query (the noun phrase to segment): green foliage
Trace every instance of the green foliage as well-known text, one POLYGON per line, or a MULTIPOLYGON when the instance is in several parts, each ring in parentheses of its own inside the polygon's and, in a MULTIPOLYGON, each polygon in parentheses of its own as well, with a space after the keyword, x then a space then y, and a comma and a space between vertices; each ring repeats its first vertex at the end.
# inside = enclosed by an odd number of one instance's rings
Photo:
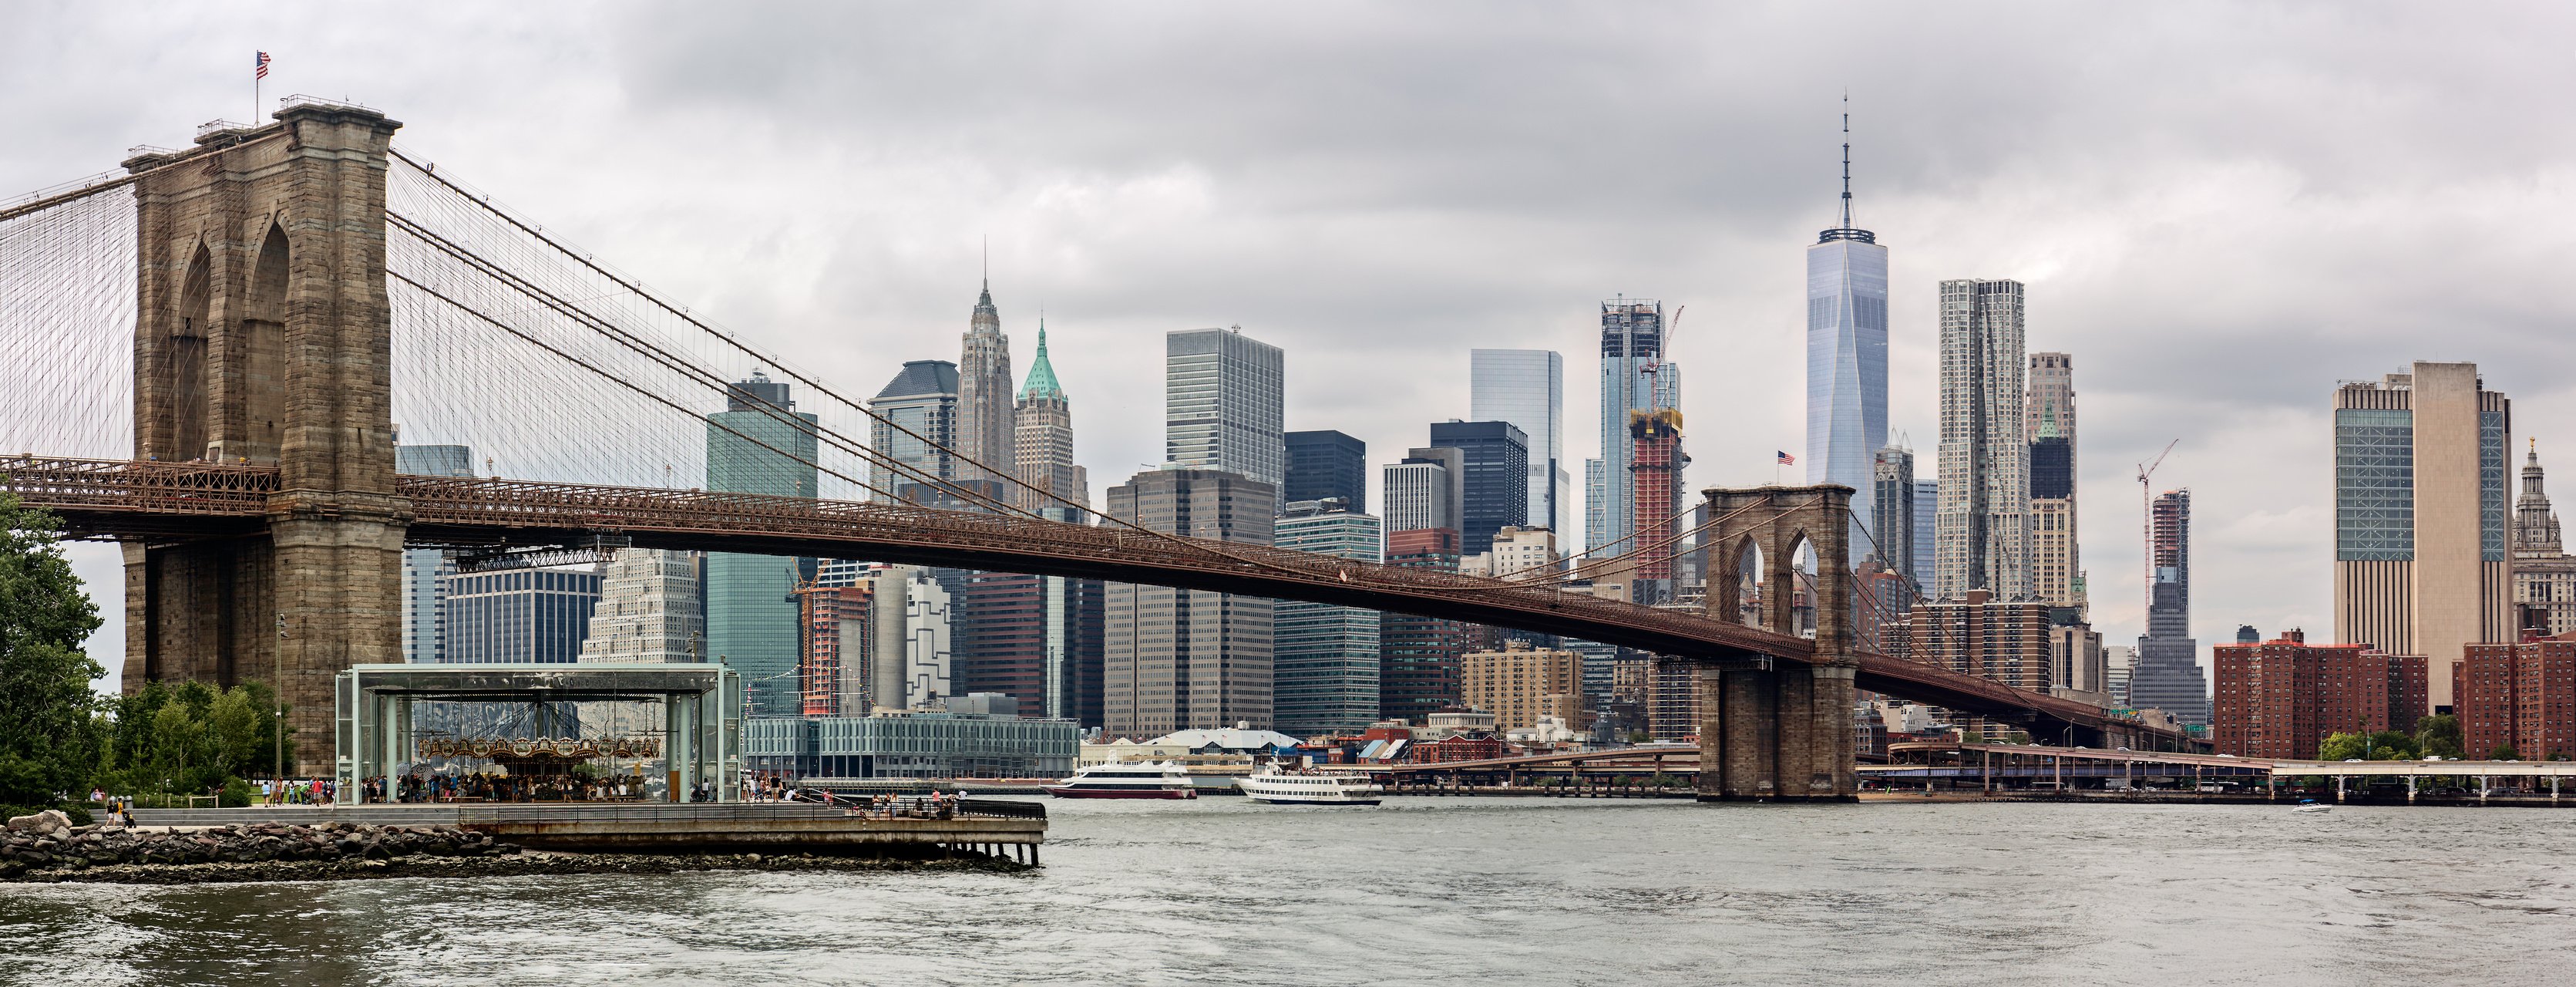
POLYGON ((57 544, 58 522, 48 513, 19 507, 14 497, 0 493, 0 804, 54 806, 75 792, 85 796, 103 742, 90 683, 105 673, 80 649, 83 642, 102 622, 57 544))
POLYGON ((156 681, 115 701, 116 715, 103 765, 105 778, 121 794, 206 794, 238 782, 241 777, 268 773, 276 759, 276 710, 274 693, 261 683, 245 683, 220 692, 202 683, 189 682, 170 687, 156 681))
POLYGON ((2498 761, 2519 760, 2520 756, 2514 745, 2508 743, 2495 746, 2489 754, 2488 759, 2498 761))
POLYGON ((2320 760, 2339 761, 2358 758, 2364 760, 2404 760, 2416 758, 2418 749, 2414 736, 2398 731, 2379 731, 2367 734, 2353 733, 2336 733, 2328 735, 2320 744, 2319 755, 2320 760))
POLYGON ((226 808, 244 808, 250 806, 257 797, 257 791, 245 780, 235 777, 225 783, 220 793, 219 806, 226 808))
POLYGON ((2418 749, 2425 755, 2437 755, 2448 759, 2464 757, 2463 738, 2458 718, 2451 714, 2435 714, 2420 718, 2417 724, 2416 737, 2418 749))

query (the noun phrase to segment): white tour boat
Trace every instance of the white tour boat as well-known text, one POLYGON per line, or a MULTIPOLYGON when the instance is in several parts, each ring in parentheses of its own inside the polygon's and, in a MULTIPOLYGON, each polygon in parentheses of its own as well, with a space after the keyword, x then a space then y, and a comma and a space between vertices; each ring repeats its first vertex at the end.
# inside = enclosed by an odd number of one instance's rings
POLYGON ((1053 797, 1066 798, 1163 799, 1196 799, 1197 791, 1183 766, 1166 762, 1123 762, 1083 767, 1073 776, 1043 790, 1053 797))
POLYGON ((1235 782, 1242 792, 1253 800, 1276 804, 1321 805, 1378 805, 1384 789, 1363 776, 1309 771, 1282 771, 1274 763, 1235 782))

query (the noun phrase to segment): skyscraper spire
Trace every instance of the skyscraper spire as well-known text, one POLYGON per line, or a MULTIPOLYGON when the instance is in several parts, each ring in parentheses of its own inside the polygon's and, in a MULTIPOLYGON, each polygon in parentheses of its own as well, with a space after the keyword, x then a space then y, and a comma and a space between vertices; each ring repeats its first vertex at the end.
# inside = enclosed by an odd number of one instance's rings
POLYGON ((1843 97, 1842 129, 1844 134, 1842 167, 1841 220, 1840 228, 1847 229, 1852 228, 1850 157, 1848 94, 1847 89, 1843 97))
POLYGON ((1839 225, 1820 234, 1819 243, 1841 240, 1854 240, 1866 243, 1875 243, 1874 235, 1869 231, 1856 228, 1853 224, 1850 159, 1849 99, 1847 90, 1843 97, 1842 130, 1845 138, 1842 144, 1842 182, 1839 225))

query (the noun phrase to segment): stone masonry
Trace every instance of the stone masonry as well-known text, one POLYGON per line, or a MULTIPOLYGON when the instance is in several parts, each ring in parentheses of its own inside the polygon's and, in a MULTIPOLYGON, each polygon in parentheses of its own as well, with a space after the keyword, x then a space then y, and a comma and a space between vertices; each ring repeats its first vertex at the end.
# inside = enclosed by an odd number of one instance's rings
POLYGON ((1702 661, 1699 679, 1701 766, 1697 789, 1702 800, 1851 801, 1857 797, 1852 719, 1856 665, 1847 515, 1852 487, 1830 485, 1705 490, 1704 495, 1712 527, 1701 536, 1713 548, 1707 595, 1708 616, 1742 624, 1739 574, 1758 561, 1762 573, 1761 626, 1779 633, 1795 633, 1797 594, 1784 590, 1797 580, 1797 548, 1804 542, 1815 554, 1815 662, 1809 665, 1722 659, 1702 661))
POLYGON ((249 681, 280 682, 297 736, 297 774, 328 774, 332 757, 333 675, 353 663, 399 661, 399 561, 409 506, 395 497, 390 397, 390 322, 385 279, 385 195, 389 139, 400 124, 372 110, 338 105, 299 105, 280 110, 272 124, 201 134, 197 159, 153 152, 122 162, 138 179, 138 316, 135 341, 136 457, 166 461, 204 460, 278 466, 282 479, 264 531, 243 537, 125 543, 127 646, 124 686, 195 680, 223 687, 249 681))

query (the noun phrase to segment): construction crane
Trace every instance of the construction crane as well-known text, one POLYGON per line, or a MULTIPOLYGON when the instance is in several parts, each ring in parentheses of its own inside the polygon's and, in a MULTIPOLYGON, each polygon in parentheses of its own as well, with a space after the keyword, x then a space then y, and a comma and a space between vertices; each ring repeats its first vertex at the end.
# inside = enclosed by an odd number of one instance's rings
POLYGON ((2143 588, 2146 610, 2142 612, 2142 628, 2146 613, 2152 611, 2156 568, 2154 549, 2151 476, 2179 442, 2178 438, 2169 443, 2152 462, 2139 464, 2137 478, 2141 486, 2142 522, 2142 549, 2145 579, 2143 588))

